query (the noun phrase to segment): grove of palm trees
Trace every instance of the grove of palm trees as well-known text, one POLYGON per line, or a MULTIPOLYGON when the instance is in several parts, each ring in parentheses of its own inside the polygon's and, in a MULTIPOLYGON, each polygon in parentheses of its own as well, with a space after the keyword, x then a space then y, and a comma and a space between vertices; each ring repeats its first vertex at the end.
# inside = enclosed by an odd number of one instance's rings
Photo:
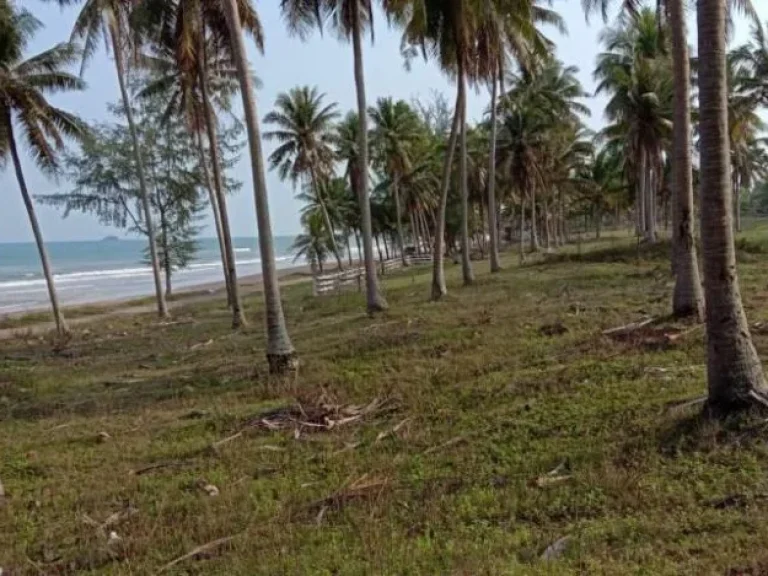
POLYGON ((556 44, 570 24, 555 4, 527 0, 279 0, 282 30, 263 25, 256 1, 237 0, 47 0, 76 22, 70 35, 37 52, 43 24, 22 1, 0 0, 0 169, 11 175, 27 219, 50 312, 26 308, 0 317, 0 574, 761 574, 768 570, 765 485, 768 387, 761 362, 768 349, 766 272, 768 196, 768 43, 759 7, 748 1, 583 2, 581 15, 600 31, 591 90, 556 44), (141 239, 142 259, 130 273, 147 277, 142 299, 72 299, 72 277, 99 272, 96 261, 73 273, 50 241, 37 205, 88 216, 141 239), (280 33, 291 42, 340 42, 350 50, 346 108, 321 82, 273 87, 276 98, 262 98, 264 66, 289 66, 290 55, 270 52, 270 39, 280 33), (386 28, 401 40, 391 58, 408 67, 422 60, 443 74, 451 92, 370 96, 368 52, 386 28), (117 83, 108 121, 88 124, 89 110, 59 105, 60 97, 88 90, 92 57, 105 49, 117 83), (283 248, 274 209, 276 181, 299 202, 299 233, 283 248), (245 276, 238 193, 252 197, 254 276, 245 276), (56 193, 30 187, 30 165, 56 184, 56 193), (215 285, 178 282, 202 267, 217 274, 215 285), (209 219, 213 263, 197 261, 209 219), (487 99, 476 118, 468 104, 487 99), (734 27, 751 32, 734 42, 734 27))

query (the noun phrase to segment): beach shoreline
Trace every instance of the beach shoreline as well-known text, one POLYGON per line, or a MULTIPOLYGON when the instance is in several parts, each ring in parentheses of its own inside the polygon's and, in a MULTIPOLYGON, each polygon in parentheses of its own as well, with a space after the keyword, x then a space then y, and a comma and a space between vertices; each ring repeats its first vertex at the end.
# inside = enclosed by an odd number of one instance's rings
MULTIPOLYGON (((157 310, 153 294, 148 295, 109 299, 100 299, 63 306, 63 313, 70 327, 116 315, 128 315, 150 313, 157 310)), ((41 317, 50 310, 49 306, 41 304, 27 309, 10 312, 0 315, 0 340, 16 337, 20 335, 39 334, 52 330, 55 326, 52 320, 47 321, 41 317), (26 319, 34 321, 27 323, 26 319)), ((193 303, 212 300, 220 296, 225 299, 226 286, 223 279, 186 286, 173 293, 168 302, 169 311, 193 303)), ((297 265, 276 270, 280 286, 310 281, 312 277, 311 267, 307 265, 297 265)), ((256 273, 238 279, 242 296, 262 292, 262 274, 256 273)))

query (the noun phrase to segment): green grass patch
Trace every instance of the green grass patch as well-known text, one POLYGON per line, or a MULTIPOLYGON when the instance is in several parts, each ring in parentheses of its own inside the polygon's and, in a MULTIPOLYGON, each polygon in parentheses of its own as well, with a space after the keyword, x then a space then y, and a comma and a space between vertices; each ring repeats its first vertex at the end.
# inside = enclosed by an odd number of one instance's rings
MULTIPOLYGON (((729 429, 700 420, 697 407, 679 408, 679 404, 705 393, 704 330, 663 321, 626 339, 607 338, 602 331, 650 316, 663 318, 670 309, 669 246, 645 247, 617 233, 598 242, 583 243, 518 267, 515 253, 505 255, 503 272, 491 276, 486 263, 476 263, 477 285, 461 288, 459 267, 448 264, 449 295, 439 303, 428 302, 430 268, 404 269, 383 282, 392 310, 373 319, 365 315, 363 298, 355 292, 315 299, 308 284, 292 285, 283 290, 289 330, 302 359, 297 378, 279 382, 266 375, 263 308, 258 293, 245 298, 249 328, 233 333, 222 301, 195 302, 175 311, 177 323, 161 324, 150 314, 77 326, 67 347, 54 349, 43 338, 0 342, 0 478, 7 494, 0 504, 0 567, 12 574, 150 574, 208 542, 212 545, 166 569, 169 574, 271 575, 276 574, 724 574, 757 566, 767 558, 768 452, 760 422, 729 429), (559 540, 564 552, 549 562, 541 554, 559 540)), ((740 264, 743 293, 751 323, 768 322, 768 293, 764 263, 748 258, 740 264)), ((768 331, 756 323, 755 341, 760 354, 768 354, 768 331)), ((761 246, 767 231, 744 235, 761 246)))

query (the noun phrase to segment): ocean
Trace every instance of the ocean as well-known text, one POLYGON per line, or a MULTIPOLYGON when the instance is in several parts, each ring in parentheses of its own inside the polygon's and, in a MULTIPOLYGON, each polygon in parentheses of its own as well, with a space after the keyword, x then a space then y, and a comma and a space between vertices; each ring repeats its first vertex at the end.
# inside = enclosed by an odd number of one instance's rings
MULTIPOLYGON (((100 241, 48 242, 47 246, 61 305, 92 303, 154 295, 154 285, 151 270, 144 259, 145 240, 108 238, 100 241)), ((43 308, 50 304, 35 243, 0 243, 0 315, 43 308)), ((176 271, 173 277, 173 287, 175 291, 210 282, 223 281, 218 242, 215 238, 201 238, 195 260, 187 269, 176 271)), ((243 277, 261 272, 261 262, 256 238, 239 237, 234 239, 238 276, 243 277)), ((274 238, 277 268, 288 268, 296 265, 290 248, 294 240, 292 236, 278 236, 274 238)))

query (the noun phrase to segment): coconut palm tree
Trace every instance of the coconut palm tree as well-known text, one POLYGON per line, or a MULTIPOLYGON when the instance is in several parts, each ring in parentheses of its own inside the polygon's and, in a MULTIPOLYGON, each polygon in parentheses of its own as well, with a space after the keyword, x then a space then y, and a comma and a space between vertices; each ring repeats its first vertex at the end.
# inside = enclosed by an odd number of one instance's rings
MULTIPOLYGON (((673 170, 674 174, 676 203, 673 243, 675 247, 673 267, 676 277, 672 306, 674 315, 678 317, 692 317, 703 320, 704 304, 694 241, 693 213, 694 209, 691 149, 690 66, 684 0, 663 0, 657 3, 657 18, 661 18, 661 7, 665 8, 671 33, 674 82, 673 170)), ((600 10, 605 22, 611 0, 582 0, 582 4, 587 15, 600 10)), ((756 20, 756 14, 750 0, 727 0, 727 10, 736 9, 756 20)), ((637 12, 641 4, 640 0, 619 0, 623 12, 633 14, 637 12)))
POLYGON ((300 182, 310 184, 320 206, 333 250, 339 269, 343 269, 340 253, 335 243, 335 233, 323 192, 324 183, 330 178, 334 168, 333 137, 334 123, 339 116, 336 103, 326 105, 323 100, 325 96, 315 87, 304 86, 295 88, 286 93, 279 93, 275 103, 275 109, 266 115, 264 119, 265 124, 275 126, 273 130, 265 132, 264 139, 277 141, 278 147, 269 158, 271 168, 277 170, 281 180, 290 180, 295 187, 300 182))
POLYGON ((237 0, 222 0, 232 52, 238 75, 248 135, 253 178, 258 230, 266 313, 267 335, 267 347, 266 354, 271 373, 281 374, 296 368, 296 353, 289 336, 286 325, 280 295, 280 289, 276 270, 272 230, 271 227, 259 122, 254 94, 253 81, 250 71, 244 41, 240 7, 237 0))
POLYGON ((403 216, 400 185, 404 177, 412 171, 411 147, 420 136, 419 118, 407 103, 401 100, 396 102, 391 98, 380 98, 375 107, 370 108, 368 112, 372 125, 372 146, 376 163, 384 170, 389 178, 395 206, 396 221, 398 240, 403 266, 408 265, 404 249, 405 244, 402 223, 403 216))
POLYGON ((739 290, 732 223, 732 196, 729 159, 726 43, 726 0, 699 0, 697 13, 699 68, 701 182, 701 219, 704 268, 708 357, 707 367, 709 392, 708 407, 714 414, 726 414, 756 405, 768 407, 768 388, 759 358, 753 345, 739 290))
POLYGON ((5 0, 0 1, 0 74, 0 163, 4 163, 10 155, 39 254, 58 334, 64 336, 68 329, 59 305, 52 271, 40 227, 22 168, 17 133, 23 134, 27 149, 39 168, 46 173, 57 173, 59 166, 57 151, 64 146, 64 137, 82 138, 88 132, 82 121, 73 115, 51 105, 46 98, 49 93, 82 90, 85 86, 81 80, 63 70, 78 59, 79 53, 72 44, 61 44, 25 60, 24 53, 34 33, 43 25, 25 9, 17 10, 5 0))
MULTIPOLYGON (((133 139, 133 155, 140 187, 144 223, 147 230, 151 266, 153 273, 158 312, 160 317, 168 317, 168 311, 163 290, 154 223, 151 214, 150 190, 147 185, 145 171, 136 128, 130 103, 130 97, 126 79, 126 56, 134 50, 135 38, 130 23, 133 2, 129 0, 86 0, 75 21, 70 40, 81 42, 83 47, 81 73, 85 68, 86 64, 95 53, 102 38, 112 53, 123 105, 123 110, 133 139)), ((55 0, 61 5, 77 4, 80 0, 55 0)))
POLYGON ((612 123, 600 133, 606 141, 624 144, 626 157, 632 160, 633 181, 637 184, 636 199, 636 215, 638 219, 638 234, 644 235, 646 242, 656 242, 657 198, 662 182, 664 152, 672 135, 673 83, 671 64, 662 45, 663 28, 659 26, 655 12, 648 8, 632 16, 621 20, 619 26, 605 30, 601 39, 607 50, 599 55, 595 76, 598 81, 597 93, 607 93, 610 97, 605 114, 612 123))
MULTIPOLYGON (((211 95, 228 110, 231 95, 235 90, 236 76, 228 55, 223 52, 221 47, 207 41, 206 49, 197 50, 204 62, 196 63, 192 70, 185 70, 177 61, 178 51, 175 46, 181 41, 174 37, 170 38, 157 34, 151 55, 142 55, 142 63, 151 73, 150 79, 144 88, 136 95, 140 98, 146 98, 162 92, 168 100, 166 117, 173 115, 185 115, 190 128, 197 134, 195 140, 213 215, 218 239, 228 298, 233 314, 233 328, 246 325, 237 278, 234 249, 229 223, 227 203, 219 154, 218 124, 211 95), (206 147, 204 136, 209 143, 206 147)), ((174 32, 180 27, 174 26, 174 32)))
POLYGON ((312 268, 313 272, 318 271, 321 275, 324 271, 324 263, 333 252, 329 236, 324 222, 324 218, 320 210, 313 209, 304 213, 301 220, 303 232, 297 236, 290 249, 295 253, 294 261, 301 259, 307 260, 312 268))
POLYGON ((743 188, 750 188, 755 176, 759 176, 764 168, 761 164, 764 139, 758 136, 767 128, 758 111, 761 99, 759 89, 749 61, 744 61, 736 51, 728 54, 727 65, 727 73, 729 90, 728 101, 728 128, 731 158, 731 172, 734 206, 734 226, 737 232, 741 232, 741 193, 743 188))
MULTIPOLYGON (((367 310, 371 314, 386 310, 389 306, 379 290, 373 246, 373 236, 368 173, 367 174, 369 148, 368 143, 367 112, 368 108, 365 89, 363 51, 363 34, 367 27, 373 40, 373 0, 281 0, 281 6, 290 30, 304 37, 315 27, 322 29, 327 23, 343 38, 352 42, 354 59, 354 73, 357 101, 358 139, 359 163, 364 169, 349 175, 360 179, 352 188, 357 191, 360 205, 361 227, 366 275, 367 310)), ((391 0, 383 0, 385 7, 391 0)))

